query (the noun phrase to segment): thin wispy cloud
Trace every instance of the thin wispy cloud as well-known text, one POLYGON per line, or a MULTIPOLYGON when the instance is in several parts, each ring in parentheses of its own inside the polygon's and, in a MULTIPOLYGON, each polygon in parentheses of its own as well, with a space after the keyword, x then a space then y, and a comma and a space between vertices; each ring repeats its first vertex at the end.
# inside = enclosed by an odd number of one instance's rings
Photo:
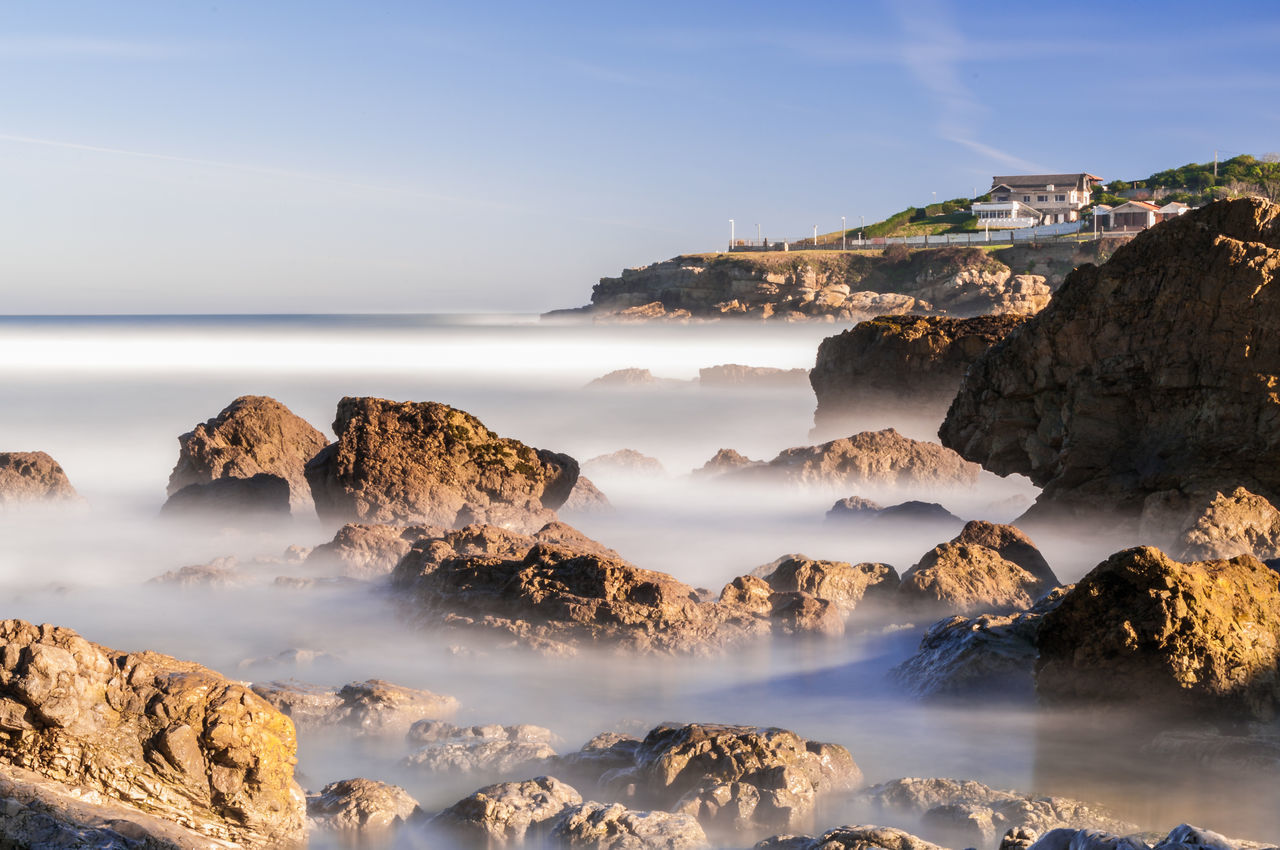
POLYGON ((184 57, 210 50, 208 45, 188 45, 57 35, 9 35, 0 37, 0 58, 48 59, 99 58, 108 59, 157 61, 184 57))

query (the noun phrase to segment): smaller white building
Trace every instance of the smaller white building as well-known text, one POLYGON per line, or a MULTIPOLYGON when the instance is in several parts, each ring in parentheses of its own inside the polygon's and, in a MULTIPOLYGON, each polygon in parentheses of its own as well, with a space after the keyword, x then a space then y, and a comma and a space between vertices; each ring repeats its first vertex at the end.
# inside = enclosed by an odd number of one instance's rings
POLYGON ((1017 200, 1007 200, 1005 201, 974 202, 971 208, 973 213, 978 219, 978 229, 991 228, 1002 228, 1006 229, 1030 227, 1041 224, 1044 218, 1041 212, 1028 204, 1017 200))
POLYGON ((1187 204, 1177 201, 1173 201, 1161 207, 1156 211, 1160 221, 1172 219, 1187 212, 1191 209, 1187 204))

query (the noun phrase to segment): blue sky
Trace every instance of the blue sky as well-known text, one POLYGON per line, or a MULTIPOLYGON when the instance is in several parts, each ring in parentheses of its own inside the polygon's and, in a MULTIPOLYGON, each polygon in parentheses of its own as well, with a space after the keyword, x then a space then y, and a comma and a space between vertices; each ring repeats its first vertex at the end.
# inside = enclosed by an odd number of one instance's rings
POLYGON ((742 235, 795 236, 926 202, 982 190, 995 173, 1080 170, 1129 179, 1191 161, 1280 150, 1280 7, 1270 3, 965 4, 940 2, 766 4, 762 3, 73 3, 52 1, 0 5, 0 274, 7 312, 280 312, 538 310, 585 303, 595 280, 629 266, 724 245, 732 217, 742 235))

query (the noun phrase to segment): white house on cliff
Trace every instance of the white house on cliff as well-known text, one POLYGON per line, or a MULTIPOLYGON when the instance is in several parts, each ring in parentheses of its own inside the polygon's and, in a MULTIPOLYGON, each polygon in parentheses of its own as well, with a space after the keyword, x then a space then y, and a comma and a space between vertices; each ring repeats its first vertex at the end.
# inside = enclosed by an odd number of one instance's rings
POLYGON ((991 228, 1017 228, 1079 220, 1081 210, 1090 203, 1093 188, 1101 183, 1101 178, 1087 173, 1055 174, 994 176, 990 191, 991 201, 973 203, 971 210, 978 220, 979 226, 991 228))

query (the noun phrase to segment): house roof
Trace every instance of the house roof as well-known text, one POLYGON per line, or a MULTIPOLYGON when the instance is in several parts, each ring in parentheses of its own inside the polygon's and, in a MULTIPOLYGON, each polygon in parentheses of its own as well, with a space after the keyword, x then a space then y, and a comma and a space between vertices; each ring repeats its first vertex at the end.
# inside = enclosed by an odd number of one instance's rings
POLYGON ((1114 207, 1112 212, 1123 210, 1127 207, 1133 207, 1145 210, 1156 211, 1160 209, 1157 205, 1143 201, 1137 200, 1130 200, 1124 204, 1114 207))
POLYGON ((1096 176, 1083 172, 1071 174, 1045 174, 996 176, 992 178, 993 189, 998 186, 1003 185, 1019 189, 1041 189, 1050 184, 1063 187, 1078 186, 1086 180, 1101 181, 1096 176))
POLYGON ((1098 204, 1093 207, 1093 213, 1096 215, 1109 213, 1113 208, 1112 206, 1104 204, 1098 204))
POLYGON ((1190 206, 1182 202, 1171 201, 1158 209, 1162 212, 1181 210, 1190 210, 1190 206))

